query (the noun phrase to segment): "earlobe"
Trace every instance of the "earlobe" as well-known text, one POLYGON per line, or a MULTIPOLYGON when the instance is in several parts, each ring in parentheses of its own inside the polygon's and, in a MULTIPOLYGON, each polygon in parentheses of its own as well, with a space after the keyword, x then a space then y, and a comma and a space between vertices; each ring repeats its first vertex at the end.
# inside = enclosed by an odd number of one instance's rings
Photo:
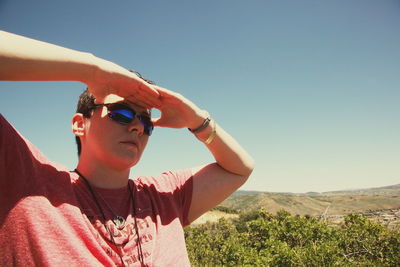
POLYGON ((76 113, 72 118, 72 131, 76 136, 80 137, 84 136, 84 130, 85 120, 83 116, 84 115, 80 113, 76 113))

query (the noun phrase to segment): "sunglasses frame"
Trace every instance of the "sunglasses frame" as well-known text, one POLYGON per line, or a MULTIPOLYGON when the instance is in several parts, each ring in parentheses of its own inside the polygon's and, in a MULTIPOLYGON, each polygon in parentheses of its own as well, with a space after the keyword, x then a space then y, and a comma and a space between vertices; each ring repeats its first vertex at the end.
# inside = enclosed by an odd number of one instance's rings
POLYGON ((144 132, 146 135, 151 136, 153 129, 154 131, 154 126, 152 122, 151 121, 151 117, 146 115, 138 115, 138 112, 130 107, 130 106, 124 103, 108 103, 106 104, 95 104, 93 105, 93 109, 104 106, 107 107, 108 112, 107 113, 108 117, 114 121, 122 125, 127 125, 132 122, 133 122, 135 118, 138 118, 141 123, 144 127, 144 132), (127 110, 133 114, 134 118, 133 119, 127 118, 131 121, 126 122, 121 120, 114 116, 113 116, 112 112, 117 110, 127 110), (112 107, 114 106, 118 106, 118 108, 112 107), (142 119, 145 118, 144 120, 142 119))

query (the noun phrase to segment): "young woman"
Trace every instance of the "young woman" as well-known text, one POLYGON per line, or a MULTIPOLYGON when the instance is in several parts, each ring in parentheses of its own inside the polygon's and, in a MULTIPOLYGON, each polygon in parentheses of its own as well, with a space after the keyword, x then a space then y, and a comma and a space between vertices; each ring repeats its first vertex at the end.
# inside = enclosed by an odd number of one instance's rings
MULTIPOLYGON (((0 117, 0 265, 35 265, 64 266, 71 265, 94 266, 189 266, 182 228, 222 201, 244 183, 252 172, 254 163, 250 155, 203 110, 182 95, 150 83, 135 73, 113 63, 92 55, 0 31, 0 80, 19 81, 79 81, 86 84, 88 88, 80 97, 76 114, 72 117, 72 128, 77 140, 79 153, 79 163, 74 171, 64 170, 52 163, 10 125, 4 117, 0 117), (129 179, 130 171, 138 162, 148 142, 154 127, 189 128, 188 134, 195 134, 194 142, 203 142, 216 160, 208 165, 166 172, 157 176, 141 176, 134 180, 129 179), (151 118, 150 111, 153 107, 161 111, 161 118, 151 118)), ((171 155, 179 151, 171 151, 171 155)))

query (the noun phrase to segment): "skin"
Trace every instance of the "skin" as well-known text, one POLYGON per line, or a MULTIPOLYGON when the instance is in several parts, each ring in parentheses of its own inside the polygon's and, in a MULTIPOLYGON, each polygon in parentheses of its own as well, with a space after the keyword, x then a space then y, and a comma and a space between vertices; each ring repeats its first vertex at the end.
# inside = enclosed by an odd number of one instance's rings
MULTIPOLYGON (((102 107, 95 110, 90 119, 84 118, 82 114, 76 114, 73 116, 72 123, 73 132, 81 138, 82 146, 82 150, 77 169, 90 179, 91 183, 99 187, 108 188, 118 188, 126 186, 130 168, 138 163, 143 152, 148 142, 149 136, 144 133, 143 126, 138 119, 127 125, 121 125, 107 117, 107 107, 102 107), (112 180, 108 177, 114 177, 112 180)), ((131 105, 133 109, 143 112, 147 112, 146 108, 138 109, 136 105, 131 105)))
MULTIPOLYGON (((0 31, 0 80, 29 81, 37 80, 46 81, 79 81, 85 83, 96 99, 95 103, 112 103, 121 101, 129 102, 133 109, 145 112, 148 108, 155 108, 160 110, 161 116, 152 120, 156 127, 177 128, 197 128, 207 118, 207 113, 182 95, 167 89, 149 84, 124 68, 106 60, 98 58, 91 54, 81 52, 0 31)), ((72 119, 72 130, 75 135, 80 137, 82 142, 82 151, 77 168, 93 185, 105 188, 119 188, 127 185, 131 167, 138 163, 150 137, 143 133, 143 127, 136 118, 130 125, 121 125, 108 118, 106 107, 95 109, 91 118, 87 119, 80 114, 75 114, 72 119), (135 145, 123 143, 128 140, 133 141, 135 145)), ((189 220, 192 221, 221 202, 245 182, 254 168, 254 160, 220 125, 211 123, 205 129, 195 135, 194 142, 205 141, 216 127, 216 138, 206 146, 216 161, 206 165, 193 167, 194 181, 192 202, 189 212, 189 220)))

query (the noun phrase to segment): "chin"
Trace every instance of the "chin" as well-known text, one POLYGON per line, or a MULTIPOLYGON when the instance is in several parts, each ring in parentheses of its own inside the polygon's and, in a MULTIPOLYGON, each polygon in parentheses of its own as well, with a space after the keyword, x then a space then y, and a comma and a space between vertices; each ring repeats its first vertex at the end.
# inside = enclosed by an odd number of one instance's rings
POLYGON ((129 169, 134 166, 139 162, 139 159, 130 157, 131 158, 123 157, 124 158, 118 157, 109 158, 105 160, 104 164, 109 166, 113 169, 121 171, 128 169, 129 169))

